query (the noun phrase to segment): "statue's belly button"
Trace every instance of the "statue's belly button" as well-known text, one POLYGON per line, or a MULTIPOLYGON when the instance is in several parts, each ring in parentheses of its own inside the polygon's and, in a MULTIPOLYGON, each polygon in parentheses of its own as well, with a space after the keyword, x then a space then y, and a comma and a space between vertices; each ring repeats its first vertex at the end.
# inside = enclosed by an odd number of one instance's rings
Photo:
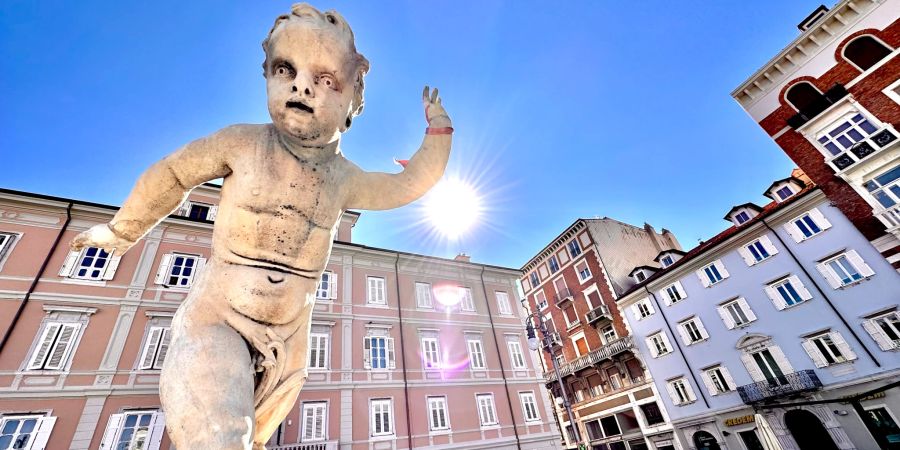
POLYGON ((270 282, 274 284, 278 284, 283 282, 285 279, 285 277, 281 275, 268 275, 267 277, 270 282))

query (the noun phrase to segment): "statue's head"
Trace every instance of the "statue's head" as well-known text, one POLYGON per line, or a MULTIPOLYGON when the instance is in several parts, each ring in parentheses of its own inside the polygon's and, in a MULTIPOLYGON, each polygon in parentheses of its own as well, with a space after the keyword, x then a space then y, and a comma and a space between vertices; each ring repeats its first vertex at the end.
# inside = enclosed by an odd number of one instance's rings
POLYGON ((267 83, 268 109, 274 124, 281 131, 299 139, 309 146, 322 145, 335 141, 341 133, 349 128, 353 118, 362 112, 364 84, 363 79, 370 66, 365 57, 356 51, 353 34, 347 22, 335 11, 321 12, 306 3, 293 5, 290 14, 280 16, 262 45, 267 58, 262 65, 267 83))

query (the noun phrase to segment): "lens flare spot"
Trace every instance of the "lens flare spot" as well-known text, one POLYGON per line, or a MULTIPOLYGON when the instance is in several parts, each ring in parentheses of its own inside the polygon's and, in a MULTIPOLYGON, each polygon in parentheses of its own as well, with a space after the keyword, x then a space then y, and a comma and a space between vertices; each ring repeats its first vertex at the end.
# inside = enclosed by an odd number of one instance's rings
POLYGON ((436 229, 446 237, 452 239, 458 238, 477 222, 482 212, 481 200, 475 189, 467 183, 457 178, 448 178, 439 182, 429 193, 425 200, 425 212, 428 219, 436 229))

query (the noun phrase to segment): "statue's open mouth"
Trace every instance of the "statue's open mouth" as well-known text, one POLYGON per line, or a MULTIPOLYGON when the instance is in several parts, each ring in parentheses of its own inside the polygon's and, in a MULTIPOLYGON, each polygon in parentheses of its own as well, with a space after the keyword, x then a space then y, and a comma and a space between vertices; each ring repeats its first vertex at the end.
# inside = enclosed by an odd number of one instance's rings
POLYGON ((292 108, 312 114, 314 112, 313 108, 299 101, 289 101, 285 104, 288 108, 292 108))

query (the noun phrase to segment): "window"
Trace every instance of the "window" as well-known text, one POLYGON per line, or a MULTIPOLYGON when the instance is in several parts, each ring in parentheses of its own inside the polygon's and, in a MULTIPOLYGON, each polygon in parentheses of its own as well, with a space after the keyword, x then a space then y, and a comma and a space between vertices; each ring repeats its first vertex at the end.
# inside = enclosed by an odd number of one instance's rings
POLYGON ((463 311, 476 311, 471 288, 465 287, 459 287, 460 303, 460 309, 463 311))
POLYGON ((386 296, 385 279, 381 277, 375 277, 369 276, 367 278, 368 292, 367 303, 375 305, 387 305, 386 296))
POLYGON ((582 253, 582 250, 580 244, 576 241, 578 240, 573 239, 573 240, 567 243, 567 247, 572 258, 576 257, 582 253))
POLYGON ((817 264, 817 268, 826 279, 832 288, 836 289, 848 286, 870 276, 874 275, 874 271, 866 264, 855 250, 851 250, 825 260, 817 264))
POLYGON ((431 284, 423 282, 415 282, 415 287, 416 301, 417 307, 422 308, 433 308, 432 288, 431 284))
POLYGON ((683 378, 678 378, 668 382, 667 386, 670 395, 675 405, 685 405, 694 402, 696 399, 692 390, 688 382, 683 378))
POLYGON ((660 332, 647 337, 647 344, 653 358, 656 358, 662 356, 671 352, 671 346, 665 332, 660 332))
POLYGON ((574 307, 570 305, 569 307, 562 308, 564 317, 567 325, 567 329, 571 329, 581 323, 577 315, 577 313, 574 307))
POLYGON ((8 450, 17 449, 28 450, 32 449, 37 450, 43 450, 46 446, 51 432, 58 417, 50 417, 46 416, 29 414, 30 415, 5 415, 0 418, 0 450, 8 450))
POLYGON ((650 302, 649 298, 645 298, 632 305, 632 309, 635 317, 638 320, 648 317, 654 313, 654 310, 650 302))
POLYGON ((621 380, 621 375, 617 368, 613 367, 605 370, 606 374, 609 381, 609 384, 612 390, 617 390, 622 387, 621 380))
POLYGON ((368 336, 364 338, 364 367, 367 369, 395 369, 394 343, 393 338, 376 336, 368 336))
POLYGON ((651 403, 642 404, 640 407, 646 420, 648 426, 659 424, 665 422, 665 419, 657 403, 652 401, 651 403))
POLYGON ((197 255, 192 255, 176 253, 168 254, 162 256, 159 268, 154 283, 168 287, 173 287, 186 288, 190 287, 198 272, 205 264, 206 260, 197 255))
POLYGON ((143 370, 153 369, 154 370, 161 369, 169 346, 171 335, 169 327, 164 327, 152 326, 149 329, 141 356, 139 368, 143 370))
POLYGON ((120 256, 111 257, 109 253, 104 250, 93 247, 88 247, 78 251, 71 251, 67 257, 59 273, 60 276, 76 279, 89 280, 112 280, 118 265, 120 256))
POLYGON ((437 338, 431 337, 421 338, 423 363, 423 367, 427 369, 435 369, 441 367, 440 353, 437 338))
POLYGON ((896 441, 896 436, 900 435, 900 428, 896 422, 894 417, 885 405, 877 405, 864 408, 869 417, 869 422, 875 424, 873 433, 882 436, 884 442, 891 442, 892 439, 896 441))
POLYGON ((646 280, 646 277, 643 271, 638 271, 640 272, 635 273, 635 277, 637 282, 642 282, 646 280))
POLYGON ((15 233, 5 232, 0 232, 0 267, 4 261, 6 257, 11 251, 19 235, 15 233))
POLYGON ((322 441, 326 440, 326 416, 327 406, 326 402, 303 402, 302 407, 302 419, 301 442, 309 442, 322 441))
POLYGON ((715 367, 709 368, 703 371, 702 376, 704 382, 710 394, 714 396, 732 391, 736 389, 736 385, 730 374, 724 366, 716 366, 715 367))
POLYGON ((803 82, 798 82, 790 87, 785 94, 785 98, 796 110, 801 111, 808 108, 817 102, 823 95, 819 90, 810 83, 805 81, 803 82))
POLYGON ((728 329, 732 329, 742 327, 756 320, 757 318, 747 302, 744 298, 739 298, 725 303, 717 308, 719 314, 728 329))
POLYGON ((144 410, 142 411, 129 411, 111 415, 100 446, 101 449, 129 450, 157 450, 160 444, 165 423, 163 414, 154 410, 144 410))
POLYGON ((476 397, 478 408, 481 427, 497 425, 498 421, 495 412, 495 410, 493 394, 478 394, 476 397))
POLYGON ((586 261, 582 260, 583 261, 578 262, 575 267, 578 275, 579 281, 583 283, 592 277, 592 274, 588 265, 586 261))
POLYGON ((539 310, 544 310, 549 306, 545 295, 543 291, 544 290, 540 290, 535 293, 535 301, 539 310))
POLYGON ((777 309, 780 310, 796 305, 812 298, 812 296, 798 277, 793 275, 772 283, 765 287, 765 291, 777 309))
POLYGON ((785 228, 795 241, 799 243, 819 234, 823 231, 831 227, 831 225, 818 209, 815 208, 785 224, 785 228))
POLYGON ((450 429, 447 412, 447 398, 444 396, 429 396, 427 399, 429 414, 429 427, 430 431, 448 430, 450 429))
POLYGON ((527 367, 525 361, 520 343, 521 342, 515 341, 509 341, 508 346, 510 354, 510 358, 512 362, 512 367, 515 369, 524 369, 527 367))
POLYGON ((701 282, 704 287, 709 287, 718 283, 729 276, 729 274, 720 260, 717 260, 712 263, 705 266, 697 272, 701 282))
POLYGON ((551 274, 557 272, 559 269, 559 264, 556 255, 554 255, 549 258, 548 263, 549 269, 551 274))
POLYGON ((201 220, 207 220, 210 210, 210 205, 206 205, 198 203, 191 203, 188 212, 187 217, 192 219, 201 220))
POLYGON ((570 336, 574 347, 578 356, 586 355, 590 351, 585 338, 584 332, 579 332, 573 336, 570 336))
POLYGON ((485 364, 483 346, 482 341, 477 339, 468 339, 467 343, 469 355, 470 367, 477 370, 483 370, 486 368, 485 364))
POLYGON ((81 324, 74 323, 47 322, 44 327, 27 366, 27 370, 65 370, 70 357, 74 350, 81 324))
POLYGON ((783 186, 782 188, 778 189, 775 193, 778 198, 782 201, 783 201, 790 197, 794 194, 793 190, 788 186, 783 186))
POLYGON ((819 135, 816 141, 832 156, 836 156, 841 154, 848 150, 871 134, 877 132, 877 127, 861 114, 853 111, 850 115, 838 121, 838 125, 835 126, 828 131, 819 135))
POLYGON ((523 408, 524 418, 525 422, 534 421, 539 421, 540 417, 537 411, 537 407, 535 397, 533 392, 520 392, 519 394, 521 403, 523 408))
POLYGON ((392 417, 392 399, 373 399, 370 403, 371 425, 371 436, 382 436, 393 435, 394 431, 392 417))
POLYGON ((509 301, 509 297, 507 292, 495 292, 495 296, 497 300, 498 304, 499 313, 507 315, 512 314, 512 312, 509 301))
POLYGON ((742 257, 748 266, 753 266, 765 260, 778 253, 778 251, 774 246, 768 236, 764 235, 748 244, 739 248, 739 253, 742 257))
POLYGON ((660 295, 663 299, 666 305, 671 305, 680 301, 687 297, 686 293, 683 288, 680 282, 676 281, 676 282, 666 287, 660 291, 660 295))
POLYGON ((331 271, 325 270, 322 274, 316 288, 316 298, 322 300, 337 299, 337 274, 331 271))
POLYGON ((843 57, 863 72, 875 66, 880 61, 890 55, 892 50, 881 42, 870 35, 861 35, 850 42, 843 48, 843 57))
POLYGON ((900 348, 900 315, 895 310, 887 313, 883 313, 867 320, 863 322, 863 326, 876 342, 881 350, 887 351, 900 348))
POLYGON ((787 373, 792 373, 793 369, 779 347, 771 345, 761 350, 753 353, 746 353, 741 356, 743 362, 752 379, 756 382, 767 381, 772 384, 779 385, 787 383, 787 379, 783 376, 787 373))
POLYGON ((890 208, 900 203, 900 164, 892 169, 885 173, 875 177, 871 180, 862 184, 873 198, 884 208, 890 208))
POLYGON ((734 217, 737 222, 737 224, 742 224, 750 220, 750 218, 749 214, 745 211, 740 211, 742 212, 737 213, 734 217))
POLYGON ((539 280, 538 275, 536 272, 532 272, 531 271, 530 276, 531 283, 534 288, 537 288, 540 283, 539 280))
POLYGON ((328 369, 328 334, 315 333, 311 333, 309 337, 309 352, 308 367, 311 369, 328 369))
POLYGON ((601 330, 601 334, 603 342, 608 345, 610 343, 614 341, 618 338, 617 334, 613 326, 611 325, 605 327, 601 330))
POLYGON ((801 343, 803 347, 818 368, 849 361, 856 359, 856 355, 838 332, 827 332, 810 337, 801 343))
POLYGON ((679 323, 679 332, 681 335, 683 342, 688 346, 706 339, 709 337, 708 333, 699 318, 696 317, 679 323))
POLYGON ((674 260, 672 256, 668 255, 667 255, 662 258, 661 259, 660 261, 663 267, 667 267, 673 264, 674 260))

